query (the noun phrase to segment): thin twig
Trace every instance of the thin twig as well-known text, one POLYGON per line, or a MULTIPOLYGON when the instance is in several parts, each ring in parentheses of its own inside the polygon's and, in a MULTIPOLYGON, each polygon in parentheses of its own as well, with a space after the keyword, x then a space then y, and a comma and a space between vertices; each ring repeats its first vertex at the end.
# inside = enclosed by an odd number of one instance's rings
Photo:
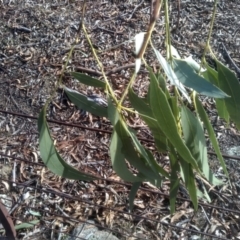
POLYGON ((79 66, 75 67, 74 68, 75 71, 80 71, 91 74, 97 76, 102 76, 102 73, 96 70, 94 70, 87 68, 79 66))
POLYGON ((238 67, 233 60, 229 54, 223 42, 222 44, 223 48, 228 58, 231 63, 235 68, 236 72, 240 75, 240 68, 238 68, 238 67))
MULTIPOLYGON (((135 66, 135 64, 129 64, 116 68, 114 68, 105 73, 106 77, 107 76, 111 74, 116 73, 122 70, 130 68, 134 68, 135 66)), ((74 68, 76 69, 75 70, 81 71, 92 74, 98 76, 102 76, 102 72, 98 71, 83 67, 79 66, 78 66, 74 68)))
POLYGON ((129 68, 134 68, 135 67, 135 63, 131 64, 129 64, 116 68, 111 69, 110 71, 106 72, 106 75, 109 75, 113 73, 116 73, 122 70, 129 68))
POLYGON ((144 0, 142 0, 134 9, 131 14, 129 18, 125 19, 128 21, 130 20, 137 9, 143 4, 144 0))
POLYGON ((155 26, 157 20, 159 16, 160 8, 161 8, 162 0, 152 0, 152 6, 151 13, 152 11, 150 18, 150 25, 149 23, 148 29, 146 33, 145 38, 140 50, 139 51, 136 57, 136 59, 142 59, 145 52, 148 44, 150 40, 152 32, 155 26))

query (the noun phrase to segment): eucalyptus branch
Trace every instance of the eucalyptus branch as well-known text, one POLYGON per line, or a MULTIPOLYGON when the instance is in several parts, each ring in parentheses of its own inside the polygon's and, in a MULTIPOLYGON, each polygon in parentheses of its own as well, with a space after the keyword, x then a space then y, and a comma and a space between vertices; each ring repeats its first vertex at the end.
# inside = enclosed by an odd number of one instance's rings
POLYGON ((202 67, 204 62, 207 51, 210 49, 210 41, 212 33, 215 17, 216 16, 217 6, 218 0, 214 0, 214 5, 212 17, 210 25, 210 27, 207 40, 206 43, 203 54, 201 61, 199 72, 200 73, 202 67))
POLYGON ((169 19, 168 8, 168 0, 164 0, 164 4, 165 18, 165 22, 166 38, 166 42, 167 56, 167 60, 172 60, 171 47, 170 49, 171 44, 170 31, 169 19))
MULTIPOLYGON (((152 32, 155 26, 157 19, 158 19, 162 1, 160 0, 155 0, 154 7, 154 8, 151 14, 150 22, 141 47, 138 53, 136 53, 136 59, 143 59, 144 54, 146 50, 148 44, 151 38, 152 32)), ((119 106, 121 107, 121 105, 125 98, 128 93, 129 89, 133 84, 136 77, 136 73, 134 72, 126 88, 118 105, 119 106)))
POLYGON ((142 44, 141 48, 136 57, 138 59, 142 59, 145 52, 148 44, 151 37, 152 32, 155 26, 157 20, 159 16, 159 14, 161 7, 162 1, 160 0, 155 0, 155 4, 153 12, 150 19, 150 23, 147 30, 144 40, 143 44, 142 44))

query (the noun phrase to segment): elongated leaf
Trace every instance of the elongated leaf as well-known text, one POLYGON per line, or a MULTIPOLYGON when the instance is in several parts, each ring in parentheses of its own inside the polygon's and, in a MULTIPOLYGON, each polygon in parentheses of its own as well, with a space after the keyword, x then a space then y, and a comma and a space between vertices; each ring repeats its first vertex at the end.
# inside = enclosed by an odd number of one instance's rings
POLYGON ((188 93, 187 92, 185 88, 181 82, 181 80, 179 81, 178 77, 175 73, 172 68, 161 54, 157 49, 153 48, 154 51, 156 55, 158 60, 162 67, 165 73, 170 81, 172 85, 176 86, 183 95, 188 101, 190 104, 191 102, 191 100, 188 93))
POLYGON ((110 102, 109 101, 109 106, 112 108, 108 110, 109 118, 114 128, 117 132, 119 136, 125 137, 125 134, 132 139, 137 151, 139 152, 146 157, 147 155, 145 152, 144 148, 142 147, 135 134, 135 131, 127 126, 125 122, 122 118, 122 117, 118 112, 115 106, 110 102))
MULTIPOLYGON (((33 220, 29 222, 24 222, 16 225, 14 226, 15 230, 18 230, 32 228, 36 226, 34 225, 36 225, 41 221, 39 220, 33 220)), ((3 228, 1 228, 0 231, 0 233, 5 233, 5 229, 3 228)), ((11 238, 7 238, 3 237, 3 239, 9 239, 11 238)))
MULTIPOLYGON (((126 130, 126 127, 122 126, 122 124, 119 120, 118 122, 115 126, 116 131, 118 134, 122 142, 122 152, 129 163, 133 165, 138 171, 143 176, 144 176, 147 181, 149 181, 155 185, 160 185, 162 179, 160 175, 156 170, 154 166, 154 169, 143 156, 137 153, 133 144, 130 139, 130 134, 134 134, 126 130)), ((164 172, 164 173, 168 174, 165 172, 164 172)))
POLYGON ((211 200, 211 199, 203 183, 201 186, 202 189, 200 190, 201 189, 197 189, 197 194, 199 200, 200 198, 203 199, 207 200, 210 204, 211 200))
POLYGON ((235 74, 229 69, 221 63, 218 61, 216 61, 217 65, 218 75, 218 79, 220 88, 227 93, 227 94, 232 97, 225 99, 225 101, 226 107, 230 116, 231 120, 235 123, 237 128, 240 129, 240 85, 238 80, 235 74))
POLYGON ((125 181, 130 182, 141 182, 142 180, 142 179, 136 176, 129 170, 125 161, 125 157, 121 151, 123 146, 122 143, 122 142, 118 135, 116 131, 114 131, 112 135, 110 147, 110 154, 113 167, 114 170, 118 175, 120 177, 125 181))
POLYGON ((85 74, 77 72, 71 72, 71 75, 75 78, 81 83, 89 86, 104 88, 106 87, 106 83, 102 81, 95 78, 93 78, 85 74))
POLYGON ((135 110, 138 111, 141 117, 146 123, 150 129, 153 135, 155 143, 157 147, 160 152, 166 152, 168 149, 166 136, 165 135, 159 127, 150 107, 146 104, 144 100, 140 98, 134 93, 132 89, 130 89, 128 94, 129 98, 130 101, 135 110))
POLYGON ((194 176, 195 178, 191 165, 189 165, 188 171, 189 172, 185 174, 188 176, 187 184, 186 184, 190 197, 191 200, 194 206, 195 211, 197 211, 198 207, 197 190, 195 181, 194 176))
POLYGON ((189 109, 182 105, 181 110, 181 123, 184 137, 185 141, 186 144, 197 161, 198 165, 201 170, 203 170, 205 163, 206 165, 207 159, 207 152, 206 143, 204 135, 203 130, 197 118, 191 113, 189 109))
POLYGON ((28 209, 28 213, 34 216, 36 216, 40 217, 41 216, 40 212, 37 212, 30 209, 29 211, 28 209))
POLYGON ((199 167, 208 181, 213 184, 215 185, 222 184, 223 182, 217 179, 213 174, 210 169, 208 164, 207 149, 203 129, 199 121, 193 114, 189 109, 184 106, 181 109, 181 120, 183 133, 186 144, 194 157, 197 161, 197 163, 199 167))
POLYGON ((181 168, 181 175, 185 183, 185 187, 186 186, 191 200, 194 206, 195 211, 197 211, 198 207, 197 190, 195 182, 195 178, 192 167, 190 164, 185 161, 180 157, 179 159, 181 168))
POLYGON ((209 82, 205 79, 197 74, 194 70, 186 61, 182 60, 174 59, 173 62, 173 66, 174 72, 178 78, 181 83, 187 87, 188 87, 194 90, 199 93, 210 97, 219 98, 224 98, 229 96, 220 89, 214 85, 209 82))
POLYGON ((171 176, 170 183, 170 212, 172 215, 175 211, 175 209, 177 194, 179 189, 180 183, 180 179, 174 177, 172 178, 171 176))
POLYGON ((205 69, 203 65, 201 68, 200 64, 193 59, 192 56, 190 56, 188 57, 183 59, 183 61, 187 63, 196 73, 199 73, 200 70, 200 74, 201 74, 207 70, 205 69))
POLYGON ((98 116, 106 117, 108 116, 106 107, 101 106, 94 102, 94 100, 74 90, 72 90, 66 87, 64 87, 64 90, 66 93, 71 102, 75 104, 79 109, 82 109, 98 116))
MULTIPOLYGON (((157 80, 159 84, 159 86, 163 91, 165 94, 168 100, 169 98, 170 100, 170 94, 166 86, 166 82, 163 76, 160 72, 155 75, 152 70, 151 68, 148 68, 150 79, 153 78, 157 80)), ((149 85, 148 94, 148 103, 150 106, 150 89, 151 85, 149 85)))
POLYGON ((175 211, 175 209, 176 199, 179 187, 180 180, 178 177, 178 173, 180 169, 179 163, 178 162, 176 152, 175 154, 175 150, 170 144, 170 154, 169 154, 171 170, 170 183, 170 210, 172 215, 175 211))
MULTIPOLYGON (((149 70, 150 79, 152 78, 157 80, 159 84, 159 86, 165 94, 167 99, 168 99, 170 105, 176 120, 178 117, 179 112, 178 109, 178 100, 176 96, 177 96, 177 91, 175 86, 174 88, 175 92, 175 96, 171 97, 169 92, 167 88, 166 89, 166 84, 165 80, 162 75, 163 74, 159 73, 155 75, 152 71, 153 70, 149 68, 148 70, 149 70)), ((150 96, 151 88, 151 84, 149 87, 149 94, 150 96)), ((148 103, 150 104, 150 97, 148 103)))
POLYGON ((108 101, 108 118, 113 126, 115 126, 119 120, 121 116, 120 115, 116 109, 116 108, 113 104, 109 96, 108 101))
MULTIPOLYGON (((170 95, 168 90, 166 86, 166 81, 161 73, 162 72, 159 72, 156 74, 155 75, 152 69, 153 68, 147 67, 147 68, 149 72, 149 75, 150 79, 152 78, 157 80, 159 84, 159 86, 163 91, 166 95, 169 100, 170 96, 170 95)), ((151 93, 150 90, 150 86, 149 84, 148 90, 147 101, 148 99, 147 104, 150 105, 150 97, 151 93)))
POLYGON ((136 194, 138 190, 141 185, 141 182, 136 182, 135 184, 134 182, 129 193, 129 199, 130 211, 134 210, 133 209, 134 204, 134 200, 136 196, 136 194))
POLYGON ((219 116, 225 120, 227 124, 228 126, 230 121, 230 116, 226 106, 225 100, 223 99, 215 99, 216 103, 217 113, 218 111, 219 116))
POLYGON ((204 195, 203 195, 206 200, 210 203, 211 201, 211 199, 209 195, 207 190, 206 189, 204 185, 203 186, 204 195))
POLYGON ((125 127, 123 127, 121 122, 119 120, 118 122, 115 126, 116 131, 118 134, 123 143, 122 152, 125 156, 126 158, 129 162, 131 164, 143 175, 147 178, 151 178, 151 179, 159 177, 159 176, 156 175, 154 171, 152 171, 149 165, 146 160, 142 157, 139 156, 134 147, 132 142, 131 141, 129 134, 132 134, 128 131, 127 131, 125 127))
POLYGON ((159 166, 151 153, 141 145, 140 141, 137 139, 136 135, 131 133, 132 132, 128 130, 130 129, 125 129, 129 131, 129 135, 131 138, 134 145, 134 146, 139 154, 144 158, 151 168, 152 170, 156 170, 154 171, 159 174, 160 173, 165 176, 168 177, 168 173, 162 168, 159 166))
MULTIPOLYGON (((166 82, 164 78, 160 72, 158 73, 157 73, 155 77, 156 77, 156 78, 158 81, 159 85, 166 94, 166 91, 168 91, 166 86, 166 82)), ((153 77, 155 76, 152 76, 150 74, 150 78, 153 77)))
POLYGON ((179 115, 178 100, 176 96, 177 96, 177 95, 171 97, 169 97, 168 101, 171 108, 173 114, 176 121, 177 123, 179 119, 179 115))
POLYGON ((196 107, 198 113, 201 120, 204 124, 205 128, 206 128, 210 139, 213 147, 215 151, 223 169, 223 170, 227 177, 229 177, 229 176, 224 160, 220 151, 219 145, 216 138, 214 131, 214 130, 203 107, 197 96, 198 95, 195 95, 195 99, 196 107))
POLYGON ((123 146, 121 138, 118 135, 115 129, 115 127, 121 119, 117 111, 115 106, 112 103, 110 99, 108 99, 108 106, 109 106, 108 110, 109 118, 112 124, 113 124, 114 130, 111 139, 110 150, 110 154, 113 167, 114 171, 125 181, 132 182, 142 182, 143 179, 140 178, 136 176, 129 170, 125 161, 125 157, 122 151, 123 146))
MULTIPOLYGON (((225 99, 215 99, 216 103, 217 110, 220 117, 224 119, 227 123, 228 125, 229 123, 229 119, 230 117, 227 108, 226 109, 225 99)), ((205 79, 206 79, 218 87, 220 87, 219 85, 218 76, 218 72, 216 71, 208 65, 205 66, 207 70, 206 71, 202 73, 205 79)))
POLYGON ((18 230, 24 229, 36 227, 34 226, 36 225, 41 221, 39 220, 33 220, 29 222, 24 222, 15 226, 15 229, 18 230))
POLYGON ((81 180, 92 180, 96 178, 86 173, 83 173, 77 170, 71 166, 69 165, 61 158, 56 149, 51 138, 48 126, 45 118, 46 112, 46 107, 44 107, 40 113, 38 120, 38 130, 40 134, 39 146, 40 150, 40 155, 44 163, 48 168, 48 169, 59 176, 70 179, 81 180))
POLYGON ((151 80, 151 93, 150 95, 151 107, 154 115, 157 120, 159 126, 165 135, 176 149, 180 156, 186 161, 194 166, 194 167, 197 171, 199 170, 196 161, 193 157, 189 150, 186 146, 183 141, 179 135, 176 122, 168 102, 165 95, 162 90, 158 87, 158 84, 156 80, 152 79, 151 80))
POLYGON ((155 168, 155 170, 163 176, 167 177, 168 179, 169 177, 169 173, 160 166, 155 159, 152 153, 147 149, 146 148, 147 155, 148 153, 149 160, 151 164, 151 166, 155 168))

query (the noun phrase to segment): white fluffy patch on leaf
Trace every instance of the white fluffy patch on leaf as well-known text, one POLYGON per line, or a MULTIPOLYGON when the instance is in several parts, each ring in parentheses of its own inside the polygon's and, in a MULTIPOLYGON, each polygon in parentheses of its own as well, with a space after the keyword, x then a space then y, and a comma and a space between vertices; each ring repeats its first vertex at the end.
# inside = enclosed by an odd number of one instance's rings
MULTIPOLYGON (((135 39, 134 37, 135 41, 135 54, 138 55, 144 41, 144 39, 145 33, 143 32, 136 34, 135 39)), ((138 57, 135 61, 135 73, 137 74, 139 72, 141 65, 141 59, 139 58, 138 57)))
POLYGON ((141 48, 144 41, 145 32, 141 32, 141 33, 136 34, 135 39, 135 53, 137 56, 141 48))

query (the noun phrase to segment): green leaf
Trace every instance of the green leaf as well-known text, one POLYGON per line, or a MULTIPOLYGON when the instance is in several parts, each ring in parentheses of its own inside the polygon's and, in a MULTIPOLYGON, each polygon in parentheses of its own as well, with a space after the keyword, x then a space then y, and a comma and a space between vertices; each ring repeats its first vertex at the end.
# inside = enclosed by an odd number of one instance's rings
POLYGON ((240 85, 238 80, 235 74, 225 66, 221 63, 218 61, 216 61, 217 65, 218 75, 218 79, 220 88, 227 93, 230 97, 230 98, 225 99, 225 104, 231 119, 236 125, 237 128, 240 129, 240 85))
MULTIPOLYGON (((155 185, 160 185, 162 179, 158 172, 156 171, 155 167, 153 168, 148 162, 141 154, 136 151, 130 138, 130 135, 134 133, 131 132, 126 130, 126 126, 125 128, 119 120, 118 122, 115 126, 115 129, 120 138, 122 142, 122 152, 129 163, 133 165, 144 178, 148 181, 149 181, 155 185)), ((164 172, 164 173, 168 174, 165 172, 164 172)))
POLYGON ((204 135, 203 130, 197 118, 193 115, 189 109, 182 105, 181 110, 181 122, 183 133, 184 138, 187 146, 196 160, 200 169, 203 170, 204 166, 208 161, 207 160, 207 152, 206 143, 204 135))
POLYGON ((172 215, 175 211, 176 200, 179 187, 180 183, 180 180, 177 178, 171 178, 170 181, 170 212, 172 215))
MULTIPOLYGON (((166 82, 162 74, 160 72, 156 74, 156 77, 159 83, 159 85, 162 89, 164 92, 168 92, 166 85, 166 82)), ((150 77, 151 79, 151 76, 150 77)))
POLYGON ((142 182, 143 179, 140 178, 134 175, 133 174, 128 168, 125 159, 125 157, 122 151, 123 147, 123 145, 122 141, 117 132, 115 129, 119 121, 121 121, 121 117, 118 112, 116 108, 113 104, 109 98, 108 101, 108 110, 109 118, 114 128, 114 130, 111 139, 110 150, 110 154, 113 167, 114 171, 125 181, 132 182, 142 182))
MULTIPOLYGON (((33 220, 28 223, 22 223, 14 226, 15 230, 19 230, 24 229, 31 228, 33 227, 41 221, 39 220, 33 220)), ((5 229, 2 229, 1 228, 0 233, 5 233, 5 229)))
POLYGON ((197 190, 194 177, 194 174, 191 166, 189 165, 188 171, 187 175, 188 173, 188 179, 186 184, 190 197, 191 200, 194 206, 195 211, 197 211, 198 207, 197 190))
POLYGON ((107 108, 99 105, 93 101, 93 100, 82 94, 74 90, 64 87, 64 90, 66 93, 71 102, 75 104, 79 109, 82 109, 98 116, 105 117, 109 116, 108 115, 107 112, 107 108))
POLYGON ((109 110, 109 117, 111 122, 114 126, 114 129, 121 141, 121 152, 128 161, 135 167, 136 167, 139 172, 143 176, 155 185, 159 185, 161 182, 161 178, 160 173, 166 176, 169 174, 159 166, 156 170, 156 166, 154 160, 149 158, 148 154, 137 138, 134 132, 130 129, 128 127, 125 123, 121 118, 121 117, 114 106, 110 100, 108 103, 109 107, 108 112, 109 110), (161 171, 159 172, 157 170, 161 171))
POLYGON ((215 99, 216 103, 217 113, 218 111, 219 116, 225 120, 227 124, 228 126, 230 121, 230 116, 227 109, 226 104, 224 99, 215 99))
POLYGON ((40 134, 39 142, 40 154, 41 157, 44 163, 47 167, 51 171, 59 176, 70 179, 81 180, 91 180, 95 179, 94 177, 88 174, 80 172, 71 166, 69 165, 61 158, 56 149, 51 138, 49 129, 46 120, 45 116, 46 114, 46 106, 45 106, 40 113, 38 120, 38 130, 40 134))
POLYGON ((168 139, 176 149, 179 155, 186 161, 194 166, 194 167, 198 172, 199 170, 196 161, 193 157, 189 150, 186 146, 183 141, 179 135, 176 122, 173 114, 170 107, 167 99, 164 93, 158 86, 157 80, 151 79, 151 93, 150 95, 151 107, 154 115, 157 120, 158 124, 160 128, 168 139))
POLYGON ((200 64, 195 61, 192 57, 193 56, 190 56, 182 60, 185 62, 197 73, 200 71, 200 75, 201 74, 207 70, 205 69, 204 68, 200 66, 200 64))
MULTIPOLYGON (((159 127, 157 122, 154 116, 153 115, 151 108, 146 104, 144 100, 140 98, 134 93, 132 89, 130 89, 128 94, 129 98, 130 101, 133 107, 140 115, 142 119, 143 119, 150 129, 153 135, 155 143, 157 147, 160 152, 167 152, 168 148, 167 144, 167 140, 164 133, 163 133, 159 127)), ((150 97, 150 92, 149 95, 150 97)))
POLYGON ((229 175, 223 158, 220 151, 219 145, 216 138, 214 131, 214 130, 203 107, 197 96, 196 94, 194 99, 196 104, 197 113, 198 113, 201 120, 204 124, 205 128, 206 128, 210 139, 213 147, 215 151, 223 169, 223 170, 227 177, 229 177, 229 175))
POLYGON ((155 159, 151 152, 147 149, 145 149, 148 155, 148 158, 151 165, 157 172, 168 178, 169 178, 169 173, 160 166, 155 159))
POLYGON ((143 147, 137 138, 135 134, 132 134, 129 130, 129 135, 131 138, 133 142, 134 146, 139 154, 145 159, 153 171, 154 169, 156 173, 160 173, 165 176, 168 177, 168 173, 162 168, 158 165, 152 154, 148 150, 143 147))
POLYGON ((117 122, 118 122, 120 118, 120 114, 118 112, 116 108, 113 104, 110 97, 108 99, 108 118, 113 126, 115 126, 117 122))
POLYGON ((154 51, 158 60, 162 67, 167 77, 170 81, 172 85, 176 86, 183 95, 188 101, 190 104, 191 102, 191 100, 188 93, 183 85, 179 80, 172 68, 171 66, 165 59, 157 49, 153 48, 154 51))
MULTIPOLYGON (((217 110, 220 117, 224 119, 227 123, 228 125, 229 123, 229 119, 230 117, 227 108, 226 109, 225 99, 215 99, 216 103, 217 110)), ((205 79, 206 79, 218 87, 219 87, 218 74, 218 72, 216 71, 208 65, 206 64, 205 66, 207 70, 206 71, 202 73, 205 79)))
POLYGON ((40 220, 33 220, 27 223, 22 223, 15 226, 15 229, 18 230, 30 228, 32 228, 40 222, 40 220))
POLYGON ((40 212, 37 212, 30 209, 31 210, 28 210, 29 213, 34 216, 41 216, 40 212))
MULTIPOLYGON (((167 90, 166 82, 163 76, 160 72, 155 75, 150 67, 149 69, 148 67, 150 79, 152 79, 152 78, 157 80, 160 88, 162 89, 165 94, 168 100, 169 98, 170 100, 170 96, 171 98, 168 88, 167 90)), ((151 85, 149 85, 148 94, 149 95, 150 95, 150 91, 151 85)), ((148 104, 150 104, 150 97, 148 97, 148 104)))
POLYGON ((84 74, 77 72, 71 72, 71 75, 79 81, 79 82, 89 86, 105 88, 106 87, 106 83, 102 81, 95 78, 93 78, 85 74, 84 74))
POLYGON ((219 87, 218 77, 218 73, 215 69, 211 68, 208 64, 203 65, 207 68, 206 69, 204 72, 202 72, 203 77, 210 82, 215 85, 219 87))
POLYGON ((134 200, 136 196, 136 194, 138 190, 141 185, 141 182, 137 182, 133 183, 133 184, 129 193, 129 199, 130 211, 132 211, 134 206, 134 200))
POLYGON ((213 184, 215 185, 222 184, 222 181, 218 180, 213 174, 210 169, 208 163, 207 150, 205 138, 204 134, 203 129, 199 121, 193 114, 189 109, 184 106, 181 109, 181 121, 184 138, 187 146, 196 160, 199 167, 208 181, 213 184))
POLYGON ((158 177, 153 170, 152 172, 152 170, 147 162, 141 155, 139 157, 139 155, 135 149, 131 140, 129 134, 132 134, 128 131, 126 131, 126 128, 122 126, 122 124, 119 120, 118 123, 115 125, 115 129, 121 140, 123 144, 122 148, 122 152, 125 156, 125 157, 129 162, 131 164, 138 170, 138 172, 142 174, 147 179, 151 178, 149 179, 159 178, 159 174, 158 177))
POLYGON ((191 164, 190 164, 185 161, 180 157, 179 159, 181 168, 181 174, 184 182, 189 194, 191 200, 194 206, 195 211, 197 211, 198 207, 197 190, 195 182, 195 178, 191 164))
POLYGON ((122 150, 123 144, 122 146, 122 142, 115 129, 112 135, 110 147, 110 154, 113 167, 114 170, 118 175, 120 177, 125 181, 130 182, 141 182, 142 180, 142 179, 136 176, 129 170, 125 161, 125 157, 121 150, 122 150))
POLYGON ((199 198, 207 200, 210 204, 211 200, 211 199, 203 183, 202 182, 201 188, 203 189, 199 190, 201 189, 197 189, 197 194, 199 200, 199 198))
POLYGON ((170 106, 175 119, 177 122, 179 119, 179 111, 178 102, 178 98, 176 96, 178 95, 176 95, 172 97, 169 97, 168 101, 170 106))
POLYGON ((172 215, 175 211, 175 207, 177 194, 178 192, 180 180, 178 177, 178 173, 180 169, 179 163, 178 162, 176 153, 174 148, 170 144, 170 154, 169 154, 171 170, 170 183, 170 211, 172 215))
POLYGON ((219 98, 224 98, 229 96, 217 87, 212 84, 202 77, 198 75, 190 65, 184 60, 173 59, 173 65, 174 71, 178 78, 181 83, 186 86, 194 90, 199 93, 210 97, 219 98))

